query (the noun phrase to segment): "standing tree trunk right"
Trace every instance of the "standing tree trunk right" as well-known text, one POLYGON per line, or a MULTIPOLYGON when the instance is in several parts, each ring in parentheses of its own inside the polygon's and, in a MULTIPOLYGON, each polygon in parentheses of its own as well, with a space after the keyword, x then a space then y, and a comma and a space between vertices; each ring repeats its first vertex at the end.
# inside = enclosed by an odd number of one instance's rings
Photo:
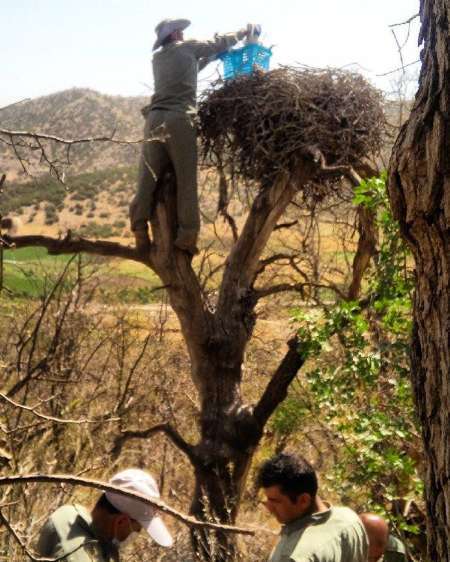
POLYGON ((429 557, 432 562, 450 562, 450 375, 449 339, 450 251, 450 43, 449 38, 450 0, 421 0, 420 11, 422 25, 420 38, 424 45, 419 88, 409 120, 404 126, 395 144, 390 164, 389 192, 394 216, 399 220, 402 233, 412 249, 416 265, 416 290, 414 304, 414 322, 411 359, 411 373, 418 415, 420 419, 427 463, 426 498, 428 521, 429 557))

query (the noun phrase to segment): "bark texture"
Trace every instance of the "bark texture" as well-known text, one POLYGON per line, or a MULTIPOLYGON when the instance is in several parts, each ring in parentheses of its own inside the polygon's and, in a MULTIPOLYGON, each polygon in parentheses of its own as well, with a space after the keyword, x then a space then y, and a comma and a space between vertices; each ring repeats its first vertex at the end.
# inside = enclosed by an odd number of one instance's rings
POLYGON ((421 422, 425 452, 427 458, 426 499, 428 520, 429 558, 434 562, 450 562, 450 556, 450 381, 449 334, 450 218, 450 43, 449 38, 450 0, 422 0, 420 5, 422 53, 422 67, 418 90, 410 118, 402 129, 394 147, 390 163, 389 192, 394 215, 400 223, 402 233, 412 249, 416 266, 416 288, 414 304, 414 324, 411 355, 412 365, 411 372, 418 414, 421 422))

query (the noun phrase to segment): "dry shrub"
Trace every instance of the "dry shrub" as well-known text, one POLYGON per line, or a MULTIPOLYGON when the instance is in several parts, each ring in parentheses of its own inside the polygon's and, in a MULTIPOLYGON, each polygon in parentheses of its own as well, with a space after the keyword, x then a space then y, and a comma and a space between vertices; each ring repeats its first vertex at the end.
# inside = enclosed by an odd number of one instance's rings
MULTIPOLYGON (((204 160, 222 168, 226 167, 228 173, 241 179, 259 182, 263 186, 270 185, 280 172, 287 172, 292 178, 301 159, 315 157, 322 153, 328 166, 351 166, 358 168, 365 159, 377 154, 382 146, 385 128, 382 93, 376 89, 360 74, 337 69, 320 69, 284 67, 266 73, 258 72, 231 80, 214 84, 211 89, 205 91, 199 105, 199 128, 204 160)), ((318 183, 324 179, 318 167, 318 175, 314 180, 318 183)))

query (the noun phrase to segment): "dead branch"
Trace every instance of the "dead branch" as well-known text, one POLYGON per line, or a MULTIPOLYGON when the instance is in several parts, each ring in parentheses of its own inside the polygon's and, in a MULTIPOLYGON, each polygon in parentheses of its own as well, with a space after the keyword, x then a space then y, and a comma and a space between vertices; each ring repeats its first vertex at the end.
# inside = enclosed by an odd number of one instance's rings
POLYGON ((72 146, 78 144, 88 144, 96 142, 110 142, 110 143, 126 145, 141 144, 146 142, 150 142, 154 140, 162 140, 160 136, 156 137, 130 140, 122 139, 114 139, 114 133, 108 136, 93 137, 89 137, 77 139, 68 139, 49 134, 29 131, 17 131, 0 128, 0 133, 11 139, 16 138, 26 138, 36 140, 53 141, 68 146, 72 146))
POLYGON ((305 297, 305 290, 308 288, 334 290, 342 299, 346 295, 338 288, 329 284, 324 284, 309 282, 304 282, 302 283, 282 283, 275 285, 254 290, 253 294, 256 300, 258 300, 276 294, 287 292, 299 292, 303 300, 305 297))
POLYGON ((84 418, 78 419, 60 418, 44 414, 38 411, 37 410, 38 405, 32 406, 27 406, 14 401, 5 394, 0 391, 0 398, 12 406, 30 413, 37 417, 46 421, 65 424, 73 424, 77 425, 88 424, 94 424, 112 422, 116 422, 120 420, 120 418, 106 417, 103 416, 98 419, 92 419, 84 418))
POLYGON ((64 238, 54 238, 40 235, 20 236, 10 236, 4 235, 0 241, 5 243, 7 247, 16 248, 35 246, 45 247, 51 255, 79 253, 81 252, 108 257, 115 257, 132 260, 143 264, 153 268, 153 261, 151 255, 155 250, 151 249, 149 256, 144 256, 138 253, 135 248, 124 246, 118 243, 100 240, 94 241, 78 236, 73 236, 69 230, 64 238))
POLYGON ((124 430, 115 438, 113 447, 111 453, 114 458, 117 458, 120 454, 123 447, 128 440, 136 438, 141 439, 147 438, 157 433, 162 432, 166 434, 174 445, 188 457, 195 466, 196 458, 194 447, 185 441, 175 428, 168 423, 162 423, 143 430, 124 430))
POLYGON ((421 14, 417 13, 415 14, 406 20, 402 22, 393 24, 390 24, 389 27, 394 27, 406 25, 410 24, 413 20, 419 17, 420 15, 421 14))
POLYGON ((114 138, 115 130, 108 136, 89 137, 77 139, 68 139, 44 133, 36 132, 4 129, 0 128, 0 141, 10 147, 13 151, 25 174, 29 175, 27 167, 29 163, 27 159, 21 154, 20 149, 24 149, 28 152, 33 152, 38 154, 40 162, 46 164, 51 174, 55 176, 61 183, 65 184, 65 173, 60 171, 61 166, 70 166, 70 151, 72 146, 85 144, 100 143, 111 143, 121 145, 137 145, 149 142, 160 141, 166 139, 166 135, 163 126, 160 131, 156 131, 152 136, 148 138, 128 140, 114 138), (48 153, 48 145, 52 143, 65 147, 65 162, 58 161, 50 157, 48 153))
POLYGON ((96 480, 88 479, 63 474, 55 475, 33 474, 27 475, 13 475, 4 477, 0 477, 0 486, 30 483, 62 483, 70 485, 78 485, 97 489, 103 492, 107 491, 121 494, 125 496, 137 499, 178 520, 190 527, 215 529, 226 532, 250 535, 255 535, 256 529, 245 528, 227 525, 223 525, 207 522, 197 520, 170 507, 160 500, 155 498, 150 499, 144 495, 126 490, 114 485, 96 480))

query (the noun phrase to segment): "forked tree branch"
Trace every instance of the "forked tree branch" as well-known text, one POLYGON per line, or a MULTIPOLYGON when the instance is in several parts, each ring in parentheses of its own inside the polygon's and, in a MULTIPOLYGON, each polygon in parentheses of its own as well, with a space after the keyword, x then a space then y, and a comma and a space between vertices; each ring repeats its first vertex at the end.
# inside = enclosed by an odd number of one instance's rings
POLYGON ((168 423, 162 423, 143 430, 124 430, 115 438, 113 447, 110 454, 115 458, 119 456, 125 443, 129 440, 134 438, 143 439, 147 438, 157 433, 161 432, 165 433, 176 447, 188 457, 192 464, 195 464, 196 458, 194 447, 185 441, 175 428, 168 423))

